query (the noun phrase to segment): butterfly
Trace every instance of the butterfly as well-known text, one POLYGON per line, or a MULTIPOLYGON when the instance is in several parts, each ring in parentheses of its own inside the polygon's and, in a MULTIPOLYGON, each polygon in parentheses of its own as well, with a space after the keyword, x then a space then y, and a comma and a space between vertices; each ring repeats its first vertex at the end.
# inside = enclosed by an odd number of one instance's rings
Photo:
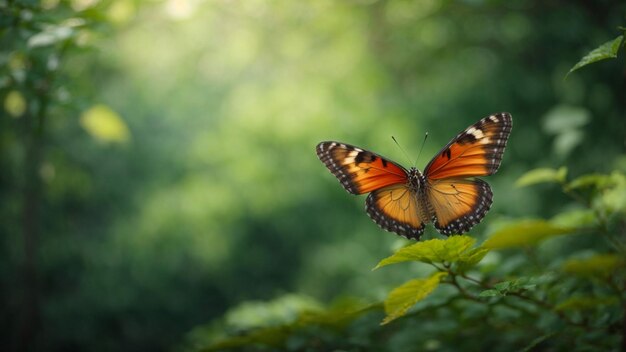
POLYGON ((440 233, 445 235, 460 234, 468 231, 482 220, 492 204, 492 192, 490 186, 484 181, 474 177, 491 175, 498 171, 512 126, 512 118, 509 113, 501 112, 486 117, 461 132, 439 151, 427 165, 422 174, 415 166, 407 169, 395 162, 372 152, 348 144, 331 141, 325 141, 318 144, 316 150, 318 157, 349 193, 358 194, 369 193, 366 202, 366 211, 373 221, 383 229, 411 239, 419 240, 425 229, 425 225, 431 222, 440 233))

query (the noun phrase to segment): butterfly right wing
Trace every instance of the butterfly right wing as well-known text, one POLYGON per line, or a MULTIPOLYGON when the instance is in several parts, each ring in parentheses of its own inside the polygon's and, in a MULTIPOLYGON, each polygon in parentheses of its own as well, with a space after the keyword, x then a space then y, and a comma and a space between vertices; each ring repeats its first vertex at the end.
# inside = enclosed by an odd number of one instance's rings
POLYGON ((450 178, 441 180, 429 180, 427 187, 427 197, 433 216, 433 223, 439 232, 445 235, 460 234, 468 231, 475 225, 481 221, 488 211, 492 203, 492 193, 491 189, 487 183, 479 179, 450 178))
POLYGON ((335 175, 345 189, 352 194, 360 194, 367 193, 394 184, 400 183, 405 184, 407 181, 407 171, 399 165, 381 156, 354 146, 342 143, 329 141, 330 142, 322 142, 317 145, 316 151, 319 158, 330 171, 334 175, 335 175))
POLYGON ((418 200, 416 194, 411 191, 406 184, 397 184, 376 190, 369 194, 366 201, 366 211, 373 221, 386 231, 394 232, 406 238, 418 240, 424 231, 427 214, 418 200))
POLYGON ((460 133, 437 154, 429 163, 424 170, 425 176, 430 180, 450 178, 486 176, 494 174, 499 168, 508 139, 512 126, 512 118, 510 114, 503 112, 487 116, 460 133))

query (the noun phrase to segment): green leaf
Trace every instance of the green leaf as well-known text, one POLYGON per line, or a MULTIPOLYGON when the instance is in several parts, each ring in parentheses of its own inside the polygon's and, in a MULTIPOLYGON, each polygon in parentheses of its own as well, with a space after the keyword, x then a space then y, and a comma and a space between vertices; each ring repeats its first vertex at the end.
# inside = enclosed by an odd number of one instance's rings
POLYGON ((567 130, 557 135, 554 141, 554 150, 557 155, 562 157, 566 156, 575 149, 574 148, 581 144, 585 135, 583 130, 572 129, 574 130, 567 130))
POLYGON ((523 187, 540 183, 564 183, 567 173, 567 167, 562 167, 558 169, 546 168, 539 168, 531 170, 527 172, 518 179, 515 184, 516 187, 523 187))
POLYGON ((225 321, 228 325, 240 330, 245 329, 249 329, 271 325, 277 325, 294 322, 301 313, 308 311, 323 311, 322 304, 307 296, 292 294, 288 294, 269 301, 246 301, 228 311, 225 315, 225 321))
POLYGON ((529 344, 525 347, 518 352, 525 352, 534 351, 536 346, 555 335, 556 335, 556 332, 550 332, 548 333, 543 335, 536 338, 529 344))
POLYGON ((381 324, 384 325, 406 314, 407 310, 414 305, 428 296, 439 284, 441 279, 448 274, 444 272, 437 272, 425 279, 414 279, 392 290, 384 304, 385 311, 387 315, 381 324))
POLYGON ((535 289, 537 285, 536 281, 539 281, 535 278, 522 277, 513 280, 503 281, 495 284, 493 289, 484 290, 478 295, 481 297, 501 297, 506 295, 511 292, 518 292, 530 290, 535 289))
POLYGON ((237 314, 227 316, 227 324, 237 332, 238 336, 223 337, 200 350, 203 351, 220 351, 259 344, 279 348, 292 336, 300 330, 312 327, 323 327, 335 330, 340 330, 360 316, 372 310, 380 310, 383 304, 365 304, 358 300, 352 299, 343 299, 336 302, 327 309, 323 309, 314 301, 309 302, 305 296, 303 301, 295 295, 288 295, 269 302, 253 302, 245 303, 236 309, 237 314), (262 308, 263 304, 267 304, 270 311, 270 319, 264 320, 268 316, 252 317, 255 312, 265 315, 268 313, 262 308), (283 319, 284 323, 276 324, 275 310, 282 310, 289 314, 279 313, 278 322, 283 319), (246 322, 232 321, 240 317, 255 323, 251 325, 246 322), (240 314, 242 310, 251 314, 247 316, 240 314), (280 303, 287 303, 288 306, 280 307, 280 303), (257 323, 266 325, 265 326, 257 325, 257 323))
POLYGON ((490 289, 482 291, 479 295, 479 297, 496 297, 503 296, 503 294, 497 290, 495 289, 490 289))
POLYGON ((590 209, 576 209, 556 214, 550 221, 551 224, 558 227, 565 227, 582 228, 590 226, 596 223, 597 217, 596 213, 590 209))
POLYGON ((50 26, 45 29, 41 32, 35 34, 29 38, 27 44, 29 48, 33 48, 47 46, 52 45, 65 40, 73 36, 75 32, 74 29, 69 26, 59 25, 50 26))
POLYGON ((312 325, 329 327, 337 330, 342 329, 352 321, 361 315, 371 310, 380 310, 382 307, 382 303, 366 304, 359 300, 352 298, 345 298, 337 301, 326 310, 313 310, 303 311, 295 324, 300 328, 304 328, 312 325))
POLYGON ((602 193, 595 205, 603 211, 609 214, 620 212, 621 213, 626 213, 626 175, 619 172, 613 172, 610 176, 610 181, 606 188, 602 193))
POLYGON ((203 351, 222 351, 226 349, 230 349, 247 346, 255 344, 260 344, 270 346, 279 347, 289 336, 293 331, 292 327, 279 326, 277 327, 270 327, 253 330, 242 336, 229 337, 219 341, 205 348, 201 349, 203 351))
POLYGON ((490 250, 489 248, 479 247, 470 250, 463 254, 459 259, 457 263, 457 268, 459 272, 465 272, 473 267, 479 263, 485 256, 490 250))
POLYGON ((557 135, 562 134, 564 131, 577 130, 588 124, 591 120, 591 112, 587 109, 583 107, 561 104, 552 108, 548 111, 543 119, 542 127, 545 132, 550 134, 557 135))
POLYGON ((427 241, 419 242, 409 246, 400 249, 391 256, 380 261, 374 269, 374 270, 387 265, 409 261, 416 261, 426 263, 456 262, 472 247, 476 240, 471 237, 463 235, 464 236, 452 236, 446 239, 432 239, 427 241))
POLYGON ((590 52, 586 55, 577 63, 573 66, 567 74, 566 77, 574 71, 580 68, 590 64, 598 61, 617 57, 617 53, 623 40, 623 35, 621 35, 616 38, 603 44, 590 52))
POLYGON ((523 220, 508 225, 493 233, 490 238, 485 241, 483 247, 491 249, 500 249, 513 247, 528 246, 534 245, 546 239, 556 236, 574 232, 575 228, 556 226, 545 220, 523 220))
POLYGON ((599 174, 589 174, 578 177, 570 182, 565 186, 566 190, 575 190, 585 188, 591 188, 602 189, 608 186, 611 180, 609 175, 599 174))
POLYGON ((610 277, 618 268, 622 268, 625 263, 624 258, 614 254, 596 254, 596 255, 583 259, 571 259, 565 262, 562 267, 564 272, 583 277, 592 278, 599 278, 601 279, 610 277))

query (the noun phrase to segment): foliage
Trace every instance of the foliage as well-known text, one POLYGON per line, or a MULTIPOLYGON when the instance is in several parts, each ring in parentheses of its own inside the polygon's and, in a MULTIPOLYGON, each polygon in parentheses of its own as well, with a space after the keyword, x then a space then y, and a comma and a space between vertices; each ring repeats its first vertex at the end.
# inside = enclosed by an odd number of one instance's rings
POLYGON ((616 38, 603 44, 590 52, 586 55, 568 71, 567 75, 580 68, 588 65, 595 62, 603 60, 612 58, 616 58, 618 51, 622 45, 624 37, 625 36, 621 35, 616 38))
MULTIPOLYGON (((448 310, 457 298, 489 305, 490 311, 499 306, 507 307, 533 318, 528 323, 550 320, 550 315, 561 320, 564 326, 556 330, 549 326, 521 350, 529 351, 541 344, 559 349, 570 345, 572 336, 591 345, 615 348, 615 342, 622 338, 626 342, 626 336, 620 336, 616 327, 621 325, 626 317, 613 313, 616 305, 626 300, 626 278, 624 274, 626 246, 623 242, 626 237, 626 173, 614 172, 610 175, 594 174, 581 176, 568 183, 566 166, 557 169, 541 168, 528 171, 515 182, 519 188, 542 183, 558 183, 565 193, 582 203, 587 209, 564 212, 555 216, 551 221, 527 219, 509 223, 499 228, 479 247, 473 247, 477 240, 468 236, 453 236, 445 240, 433 239, 416 243, 399 249, 391 256, 380 261, 375 268, 412 261, 432 265, 437 271, 426 278, 413 279, 393 289, 383 303, 386 316, 380 324, 384 325, 406 316, 409 309, 432 294, 441 282, 452 285, 458 291, 435 309, 448 310), (520 247, 536 246, 549 239, 566 234, 587 233, 602 235, 613 247, 613 253, 597 253, 585 259, 568 259, 561 265, 561 271, 549 271, 539 276, 519 276, 513 279, 498 280, 491 270, 482 270, 477 278, 466 273, 481 262, 489 251, 520 247), (570 287, 584 286, 586 279, 597 283, 590 296, 586 289, 564 294, 561 282, 567 282, 570 287), (610 231, 615 223, 622 228, 617 238, 612 238, 610 231), (514 297, 513 302, 503 300, 508 296, 514 297), (483 289, 477 294, 471 291, 483 289), (579 312, 586 312, 583 318, 579 312)), ((251 346, 251 342, 262 342, 264 338, 271 338, 275 331, 256 330, 244 338, 245 344, 228 345, 230 338, 211 345, 210 349, 251 346)), ((509 277, 525 272, 516 268, 518 272, 502 272, 497 274, 509 277)), ((284 343, 273 345, 282 349, 292 350, 291 346, 284 343)), ((421 316, 418 309, 410 318, 421 316)), ((286 341, 287 337, 282 335, 281 340, 286 341)), ((481 349, 489 349, 488 344, 481 349)))
MULTIPOLYGON (((425 278, 412 279, 394 288, 382 303, 386 315, 380 324, 392 326, 400 319, 408 320, 406 325, 399 325, 388 334, 400 334, 431 314, 444 320, 451 312, 480 310, 484 316, 474 317, 487 322, 492 329, 507 331, 506 325, 500 325, 512 314, 517 317, 515 327, 529 333, 518 335, 507 343, 529 350, 540 345, 547 348, 560 349, 570 346, 573 339, 582 343, 612 349, 621 338, 619 328, 624 318, 616 307, 626 299, 626 292, 623 288, 626 283, 623 240, 625 234, 626 208, 605 207, 606 201, 602 201, 620 186, 616 183, 609 183, 605 179, 625 177, 623 174, 583 176, 569 182, 562 177, 557 178, 565 192, 589 208, 594 217, 593 221, 574 222, 568 227, 557 226, 546 220, 524 220, 510 223, 495 230, 481 246, 475 247, 476 239, 466 235, 418 242, 399 249, 391 256, 380 261, 376 268, 402 263, 417 262, 434 267, 436 271, 425 278), (608 252, 600 252, 580 258, 584 253, 564 254, 565 262, 559 255, 551 258, 534 248, 548 241, 564 241, 563 235, 605 237, 608 252), (530 263, 534 260, 541 260, 541 264, 514 266, 504 265, 504 269, 481 263, 491 251, 511 250, 519 247, 526 248, 522 263, 530 263), (452 287, 453 291, 439 292, 445 297, 443 301, 433 299, 433 291, 442 284, 452 287), (595 189, 588 198, 579 196, 583 185, 595 189), (441 302, 424 305, 417 304, 431 299, 441 302), (488 311, 477 308, 488 307, 488 311)), ((248 346, 258 343, 271 345, 280 349, 298 350, 285 342, 296 335, 294 329, 264 328, 253 330, 239 337, 229 338, 209 344, 209 350, 248 346), (279 330, 280 341, 274 339, 279 330)), ((352 346, 345 325, 338 329, 326 325, 327 330, 337 335, 335 341, 326 341, 318 348, 325 349, 331 346, 352 346)), ((301 318, 298 322, 298 331, 320 325, 319 319, 304 324, 301 318)), ((489 349, 489 344, 472 344, 472 348, 489 349)), ((353 320, 345 320, 345 312, 335 316, 353 325, 353 320)), ((545 182, 553 182, 554 178, 540 178, 545 182)), ((370 334, 376 334, 376 327, 371 327, 370 334)), ((621 196, 626 198, 626 192, 620 189, 621 196)), ((377 305, 370 305, 368 309, 376 309, 377 305)), ((314 341, 310 340, 305 345, 311 346, 314 341)), ((366 310, 358 310, 359 314, 364 314, 366 310)), ((531 170, 530 175, 540 174, 531 170)))
POLYGON ((527 172, 518 179, 515 184, 518 187, 522 187, 531 185, 539 183, 554 182, 560 183, 564 182, 567 175, 567 168, 562 167, 557 170, 549 168, 540 168, 532 170, 527 172))
POLYGON ((438 272, 425 279, 416 279, 409 281, 402 285, 397 287, 390 292, 389 297, 385 300, 384 304, 386 315, 385 319, 381 323, 386 324, 396 319, 405 315, 408 309, 431 294, 437 287, 442 277, 446 276, 446 272, 438 272))
POLYGON ((288 350, 503 350, 618 349, 623 318, 623 271, 626 164, 623 146, 623 61, 615 40, 592 58, 618 56, 563 78, 575 60, 594 46, 616 36, 615 27, 623 23, 626 3, 613 1, 575 1, 563 6, 543 1, 367 1, 23 0, 0 0, 0 263, 0 345, 8 351, 159 351, 185 349, 288 350), (429 137, 419 161, 422 167, 459 130, 495 111, 510 111, 516 121, 499 173, 486 179, 494 190, 493 210, 470 234, 443 239, 428 228, 424 241, 413 245, 379 230, 363 213, 363 198, 348 197, 318 162, 313 151, 319 140, 336 139, 369 148, 400 161, 400 153, 388 137, 394 135, 414 157, 427 130, 429 137))

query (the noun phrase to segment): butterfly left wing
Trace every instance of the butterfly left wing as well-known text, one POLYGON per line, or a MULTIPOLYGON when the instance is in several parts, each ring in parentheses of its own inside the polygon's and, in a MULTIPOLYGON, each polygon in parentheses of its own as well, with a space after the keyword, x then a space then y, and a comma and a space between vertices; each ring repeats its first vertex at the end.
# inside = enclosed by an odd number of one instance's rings
POLYGON ((497 113, 484 118, 461 132, 437 154, 425 168, 424 173, 428 179, 441 179, 455 177, 462 177, 485 176, 494 174, 499 168, 512 126, 512 116, 508 113, 497 113))
POLYGON ((435 228, 444 235, 459 234, 469 231, 475 225, 479 223, 488 211, 492 203, 492 192, 490 186, 484 181, 477 179, 450 178, 439 180, 428 180, 427 189, 427 198, 432 210, 434 214, 433 221, 435 228))
POLYGON ((338 179, 344 188, 349 192, 353 194, 361 194, 370 192, 393 184, 406 183, 407 179, 407 171, 401 166, 381 156, 354 146, 342 143, 329 141, 330 142, 322 142, 317 145, 316 151, 319 158, 326 166, 338 179))

